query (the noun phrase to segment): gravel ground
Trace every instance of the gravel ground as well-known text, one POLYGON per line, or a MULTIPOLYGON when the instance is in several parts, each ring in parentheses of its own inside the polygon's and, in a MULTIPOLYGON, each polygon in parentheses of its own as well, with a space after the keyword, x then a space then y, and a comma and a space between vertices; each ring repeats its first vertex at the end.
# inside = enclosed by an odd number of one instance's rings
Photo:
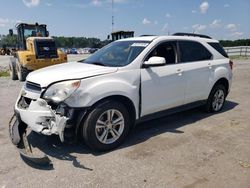
POLYGON ((35 166, 23 161, 8 138, 8 122, 13 112, 13 107, 22 83, 14 82, 7 78, 0 78, 0 143, 1 147, 0 164, 0 188, 15 187, 136 187, 181 187, 185 188, 202 187, 237 187, 250 188, 250 97, 250 60, 239 61, 235 60, 233 85, 223 111, 216 114, 208 114, 196 109, 191 110, 138 125, 125 143, 119 148, 111 152, 98 154, 92 152, 82 143, 70 145, 61 144, 56 137, 49 138, 34 134, 30 136, 37 139, 35 145, 47 154, 53 162, 53 166, 45 167, 35 166))
MULTIPOLYGON (((11 56, 0 56, 0 71, 7 71, 8 69, 8 67, 10 59, 11 56)), ((90 55, 88 54, 84 54, 78 55, 78 54, 76 55, 68 55, 68 61, 76 61, 84 59, 90 55)))

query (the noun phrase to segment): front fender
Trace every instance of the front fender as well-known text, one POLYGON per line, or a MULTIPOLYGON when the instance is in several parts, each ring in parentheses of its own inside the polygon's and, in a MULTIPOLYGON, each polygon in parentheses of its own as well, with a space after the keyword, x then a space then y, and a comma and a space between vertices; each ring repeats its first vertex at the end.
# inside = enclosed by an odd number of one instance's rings
POLYGON ((138 117, 139 96, 140 76, 140 72, 136 70, 127 70, 129 71, 119 72, 115 73, 106 75, 98 76, 82 80, 81 85, 77 91, 71 95, 71 97, 64 102, 71 107, 77 107, 75 108, 84 107, 89 107, 104 98, 116 95, 122 96, 126 97, 132 101, 135 107, 136 111, 136 117, 138 117))

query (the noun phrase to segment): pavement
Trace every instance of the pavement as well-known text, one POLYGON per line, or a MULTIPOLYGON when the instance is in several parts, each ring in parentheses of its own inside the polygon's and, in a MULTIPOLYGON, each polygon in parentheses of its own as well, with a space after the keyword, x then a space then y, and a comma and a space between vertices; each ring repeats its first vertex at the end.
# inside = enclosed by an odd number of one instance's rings
MULTIPOLYGON (((203 187, 250 188, 250 85, 250 60, 234 60, 235 64, 234 71, 233 85, 222 112, 214 114, 204 112, 199 108, 190 110, 137 125, 123 145, 114 151, 103 153, 95 153, 88 149, 83 142, 70 145, 60 143, 58 137, 46 137, 33 133, 29 135, 35 142, 33 146, 39 148, 49 156, 52 161, 53 165, 45 167, 34 165, 20 158, 19 153, 11 143, 8 134, 8 123, 13 111, 14 104, 21 87, 22 83, 5 78, 0 78, 0 145, 1 149, 0 160, 0 188, 24 187, 22 188, 36 187, 40 188, 45 187, 109 187, 180 187, 184 188, 203 187)), ((0 57, 0 66, 5 61, 5 57, 0 57)))

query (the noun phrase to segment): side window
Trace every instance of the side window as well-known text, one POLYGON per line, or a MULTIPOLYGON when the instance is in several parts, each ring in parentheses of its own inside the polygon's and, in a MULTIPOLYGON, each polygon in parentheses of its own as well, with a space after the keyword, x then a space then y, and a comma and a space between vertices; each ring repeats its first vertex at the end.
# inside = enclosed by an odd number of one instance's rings
POLYGON ((180 62, 191 62, 196 61, 207 60, 211 59, 212 55, 203 45, 197 42, 191 41, 179 41, 180 58, 180 62))
POLYGON ((219 43, 207 43, 214 48, 216 50, 222 55, 227 58, 228 58, 228 56, 224 49, 223 48, 219 43))
POLYGON ((176 59, 177 57, 176 52, 177 50, 176 46, 176 42, 166 42, 159 44, 148 56, 146 59, 147 60, 151 57, 155 56, 160 57, 161 57, 165 58, 166 62, 166 64, 173 64, 177 62, 176 59))

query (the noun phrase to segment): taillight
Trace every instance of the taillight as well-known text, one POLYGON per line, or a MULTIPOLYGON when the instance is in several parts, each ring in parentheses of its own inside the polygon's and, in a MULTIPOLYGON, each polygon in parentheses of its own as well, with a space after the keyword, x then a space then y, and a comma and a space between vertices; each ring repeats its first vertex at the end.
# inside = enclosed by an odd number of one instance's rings
POLYGON ((229 63, 231 70, 233 69, 233 61, 230 60, 229 63))

